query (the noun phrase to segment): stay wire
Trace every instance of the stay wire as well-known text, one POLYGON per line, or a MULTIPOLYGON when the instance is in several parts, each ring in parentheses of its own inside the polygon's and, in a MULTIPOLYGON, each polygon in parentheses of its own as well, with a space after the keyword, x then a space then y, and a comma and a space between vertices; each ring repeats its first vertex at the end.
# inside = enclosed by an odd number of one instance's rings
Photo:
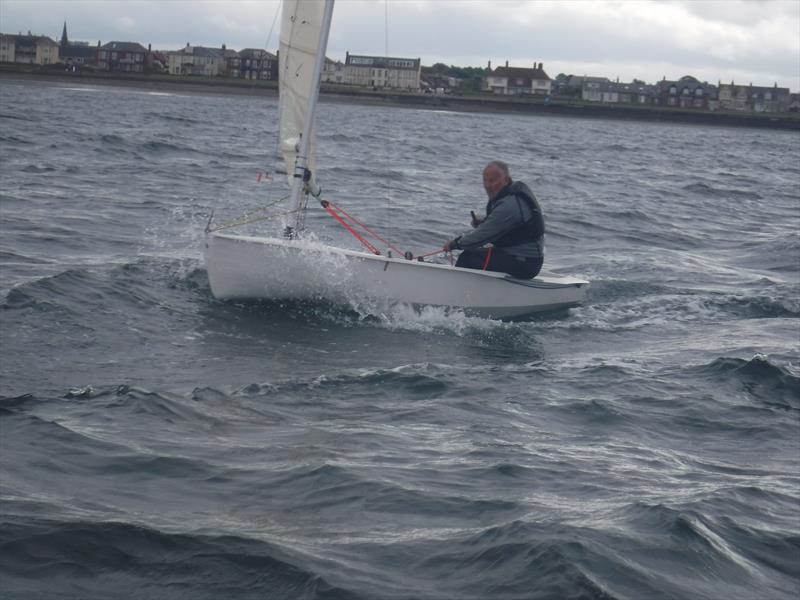
POLYGON ((288 194, 265 205, 262 207, 244 215, 241 218, 223 223, 213 228, 209 228, 209 231, 216 231, 224 229, 228 229, 242 225, 260 221, 270 220, 271 219, 292 214, 297 211, 293 210, 261 216, 252 216, 255 214, 261 213, 266 211, 272 207, 288 199, 288 194))
MULTIPOLYGON (((240 226, 290 215, 297 211, 290 210, 263 216, 253 217, 251 215, 263 212, 269 208, 289 198, 288 195, 269 202, 273 185, 269 185, 267 196, 267 204, 252 212, 246 213, 239 218, 225 222, 215 227, 209 227, 208 231, 219 231, 225 229, 230 229, 240 226)), ((266 40, 264 42, 264 48, 268 50, 276 24, 281 13, 280 5, 275 10, 266 40)), ((256 100, 260 100, 256 94, 251 95, 247 104, 250 109, 254 109, 256 100)), ((245 127, 247 117, 244 113, 240 112, 238 118, 239 126, 245 127)), ((224 166, 228 170, 231 164, 230 157, 228 157, 224 166)), ((218 184, 217 197, 219 200, 222 183, 218 184)), ((253 83, 252 88, 255 88, 257 78, 253 83)), ((261 174, 259 171, 259 182, 261 179, 261 174)), ((272 176, 268 178, 272 182, 272 176)))

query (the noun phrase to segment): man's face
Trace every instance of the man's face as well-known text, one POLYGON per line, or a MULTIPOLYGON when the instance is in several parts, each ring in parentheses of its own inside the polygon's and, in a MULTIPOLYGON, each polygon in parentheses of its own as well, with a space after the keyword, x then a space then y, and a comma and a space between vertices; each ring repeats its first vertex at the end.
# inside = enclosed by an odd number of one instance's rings
POLYGON ((493 198, 508 184, 508 179, 500 168, 495 165, 488 165, 483 172, 483 184, 489 199, 493 198))

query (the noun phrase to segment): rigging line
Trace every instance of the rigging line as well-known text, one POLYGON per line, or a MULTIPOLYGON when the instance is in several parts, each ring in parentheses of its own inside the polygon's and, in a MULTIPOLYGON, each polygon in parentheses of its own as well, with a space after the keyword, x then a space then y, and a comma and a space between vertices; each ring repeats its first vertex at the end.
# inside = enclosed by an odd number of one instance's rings
POLYGON ((425 257, 437 255, 443 253, 449 253, 449 251, 445 251, 442 247, 433 251, 426 253, 417 255, 418 258, 425 258, 425 257))
MULTIPOLYGON (((250 112, 253 112, 256 107, 256 101, 260 101, 260 95, 251 93, 248 98, 245 104, 247 111, 237 111, 237 119, 229 121, 243 129, 249 124, 248 118, 250 112)), ((246 213, 243 220, 229 221, 213 229, 209 228, 208 231, 214 231, 252 222, 265 219, 246 220, 252 213, 246 213)), ((276 23, 281 11, 279 5, 275 12, 269 32, 263 48, 269 53, 268 49, 276 23)), ((219 203, 221 196, 221 191, 224 183, 226 187, 232 175, 230 175, 223 181, 223 177, 217 178, 216 198, 219 203)), ((225 160, 221 161, 220 168, 224 168, 226 173, 230 173, 231 159, 230 153, 225 153, 225 160)), ((252 83, 249 87, 250 91, 255 90, 260 79, 259 75, 260 71, 256 69, 256 79, 251 79, 252 83)), ((284 200, 289 196, 270 202, 262 208, 254 211, 256 213, 261 212, 267 208, 284 200)), ((272 186, 269 185, 266 200, 269 201, 272 194, 272 186)), ((242 73, 240 69, 238 77, 242 77, 242 73)))
MULTIPOLYGON (((265 212, 270 208, 288 199, 288 195, 271 202, 253 211, 246 213, 236 220, 232 221, 228 221, 220 225, 217 229, 232 227, 238 224, 243 224, 271 218, 271 216, 250 218, 256 214, 265 212)), ((212 231, 216 229, 209 229, 212 231)))
POLYGON ((389 31, 388 27, 389 19, 388 13, 389 11, 388 4, 388 0, 385 0, 384 4, 385 6, 385 55, 387 59, 389 55, 389 31))
POLYGON ((265 49, 268 49, 277 20, 281 12, 281 5, 278 4, 273 19, 265 44, 265 49))
POLYGON ((212 232, 236 227, 247 224, 269 220, 293 214, 299 211, 295 210, 289 210, 284 212, 248 219, 242 219, 235 221, 230 221, 213 228, 209 228, 208 232, 212 232))
POLYGON ((404 252, 382 237, 362 222, 348 213, 341 207, 329 201, 325 201, 334 209, 359 226, 376 239, 384 244, 392 250, 403 256, 404 252))
MULTIPOLYGON (((386 60, 384 66, 387 67, 384 71, 384 88, 386 88, 388 83, 389 35, 389 0, 384 0, 384 18, 385 58, 386 60)), ((384 177, 385 197, 385 205, 384 214, 388 214, 391 209, 391 195, 392 191, 390 177, 384 177)), ((384 143, 384 173, 388 173, 390 164, 388 144, 384 143)), ((384 107, 384 115, 388 115, 390 108, 384 107)), ((390 117, 384 120, 388 130, 390 117)))
POLYGON ((379 249, 372 244, 356 231, 335 211, 333 206, 326 200, 322 207, 357 239, 375 255, 381 255, 379 249))

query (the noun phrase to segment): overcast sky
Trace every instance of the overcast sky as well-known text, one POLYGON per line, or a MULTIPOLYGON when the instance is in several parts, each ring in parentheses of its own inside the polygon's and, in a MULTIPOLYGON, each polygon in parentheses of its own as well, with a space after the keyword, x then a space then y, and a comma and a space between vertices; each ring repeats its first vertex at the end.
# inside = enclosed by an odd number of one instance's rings
MULTIPOLYGON (((420 58, 424 66, 440 62, 461 66, 509 65, 527 66, 540 61, 551 78, 562 73, 601 76, 628 81, 635 78, 650 82, 689 75, 712 82, 778 85, 800 92, 800 0, 337 0, 327 56, 343 61, 345 52, 420 58)), ((133 41, 162 50, 177 50, 187 43, 240 50, 247 47, 264 48, 274 52, 278 44, 278 0, 0 0, 0 31, 7 33, 31 32, 59 39, 65 19, 70 39, 93 42, 133 41)))

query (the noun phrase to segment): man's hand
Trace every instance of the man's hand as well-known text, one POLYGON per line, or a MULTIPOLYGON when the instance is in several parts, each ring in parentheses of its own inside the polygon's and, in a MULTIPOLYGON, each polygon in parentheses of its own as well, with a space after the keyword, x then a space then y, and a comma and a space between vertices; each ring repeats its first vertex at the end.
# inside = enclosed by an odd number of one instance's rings
POLYGON ((460 245, 459 243, 460 237, 447 241, 442 248, 446 252, 450 252, 455 249, 460 249, 460 245))
POLYGON ((479 225, 485 221, 485 217, 483 218, 478 217, 474 211, 470 211, 471 219, 471 226, 476 229, 479 225))

